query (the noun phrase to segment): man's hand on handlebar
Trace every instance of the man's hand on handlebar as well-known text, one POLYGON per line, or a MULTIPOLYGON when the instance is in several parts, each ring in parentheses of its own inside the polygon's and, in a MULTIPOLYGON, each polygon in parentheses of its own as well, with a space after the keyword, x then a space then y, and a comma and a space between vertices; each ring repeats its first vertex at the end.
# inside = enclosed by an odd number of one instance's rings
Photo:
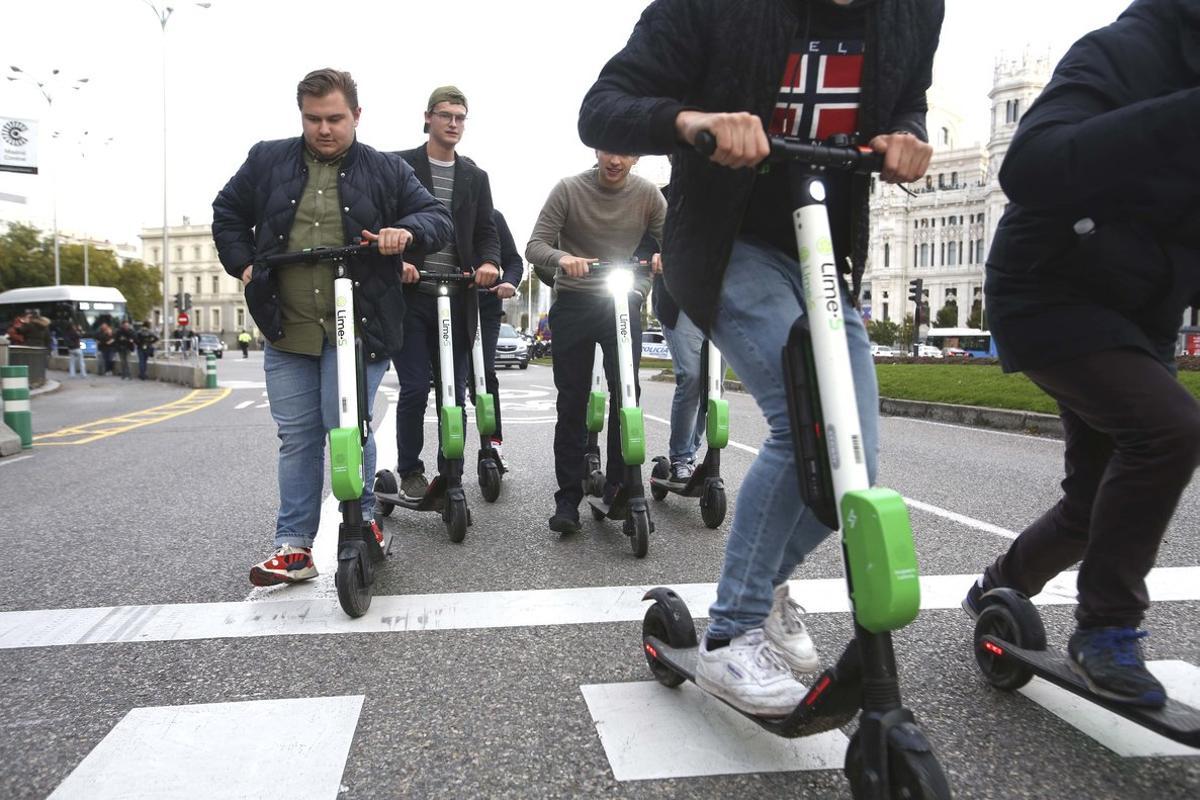
POLYGON ((496 265, 490 262, 485 262, 476 269, 474 274, 475 280, 475 284, 479 287, 485 288, 493 285, 499 277, 499 270, 496 265))
POLYGON ((589 264, 596 259, 583 258, 569 255, 565 255, 559 259, 559 266, 567 276, 574 278, 581 278, 587 275, 589 271, 589 264))
POLYGON ((675 125, 677 136, 688 144, 694 146, 696 137, 701 131, 709 131, 715 138, 718 146, 709 157, 715 163, 732 168, 752 167, 763 161, 770 154, 770 148, 761 120, 756 116, 747 112, 725 113, 708 113, 686 109, 676 116, 675 125))
POLYGON ((377 235, 364 229, 361 234, 363 239, 369 243, 376 243, 379 253, 386 256, 402 254, 413 238, 413 234, 408 230, 401 228, 382 228, 377 235))
POLYGON ((651 273, 654 275, 661 274, 663 270, 662 263, 662 258, 660 253, 654 253, 651 259, 651 273))
POLYGON ((510 283, 505 282, 496 284, 489 290, 496 295, 500 299, 509 299, 516 295, 516 288, 510 283))
POLYGON ((924 176, 929 166, 933 151, 932 146, 922 141, 912 134, 904 132, 877 136, 870 141, 870 148, 884 156, 883 168, 880 174, 882 180, 889 183, 904 183, 914 181, 924 176))
POLYGON ((416 283, 420 281, 420 276, 417 267, 413 264, 408 262, 404 262, 401 277, 402 283, 407 284, 416 283))

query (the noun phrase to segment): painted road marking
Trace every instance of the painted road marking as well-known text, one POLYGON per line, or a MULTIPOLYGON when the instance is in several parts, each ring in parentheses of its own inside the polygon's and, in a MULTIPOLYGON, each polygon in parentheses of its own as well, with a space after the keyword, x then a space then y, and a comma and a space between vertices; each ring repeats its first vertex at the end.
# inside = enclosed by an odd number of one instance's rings
POLYGON ((82 445, 142 427, 161 422, 208 407, 228 397, 232 390, 227 388, 214 390, 205 389, 195 390, 184 397, 163 405, 115 417, 98 420, 80 425, 63 428, 57 431, 35 436, 34 441, 36 446, 59 445, 82 445))
POLYGON ((619 781, 668 779, 711 775, 842 769, 848 739, 839 729, 802 739, 785 739, 772 735, 689 682, 671 690, 654 681, 580 686, 615 778, 619 781))
POLYGON ((19 462, 25 460, 29 459, 34 457, 31 455, 24 455, 18 457, 12 458, 8 458, 0 459, 0 466, 6 465, 19 462))
POLYGON ((246 389, 265 388, 266 384, 265 381, 237 380, 220 380, 218 384, 220 388, 241 389, 246 389))
MULTIPOLYGON (((351 633, 397 633, 436 630, 467 630, 641 621, 647 604, 641 599, 650 585, 385 596, 375 597, 367 614, 356 620, 346 617, 334 598, 294 596, 287 588, 270 601, 158 605, 16 611, 0 613, 0 649, 91 644, 351 633)), ((1150 595, 1157 602, 1200 601, 1200 567, 1155 568, 1146 579, 1150 595)), ((847 613, 849 604, 843 579, 791 580, 791 595, 811 613, 847 613)), ((921 580, 921 609, 926 610, 958 609, 967 587, 979 576, 975 574, 922 576, 921 580)), ((1065 572, 1054 579, 1034 601, 1039 605, 1074 605, 1078 572, 1065 572)), ((672 585, 697 618, 704 618, 716 595, 716 583, 672 585)))
MULTIPOLYGON (((911 507, 952 521, 962 525, 1009 539, 1016 539, 1019 533, 927 503, 910 498, 904 497, 905 503, 911 507)), ((759 453, 758 449, 730 440, 727 445, 755 455, 759 453)), ((646 414, 644 418, 670 426, 669 420, 646 414)))
MULTIPOLYGON (((1120 756, 1129 757, 1186 756, 1200 757, 1200 749, 1191 748, 1150 731, 1049 682, 1036 677, 1019 692, 1120 756)), ((1169 697, 1193 708, 1200 708, 1200 668, 1186 662, 1176 661, 1148 661, 1147 668, 1163 683, 1169 697)))
POLYGON ((50 795, 51 800, 129 800, 133 798, 184 800, 285 797, 291 800, 328 800, 338 797, 346 761, 364 698, 360 695, 133 708, 50 795))
POLYGON ((235 410, 240 410, 255 404, 255 401, 252 400, 248 401, 244 401, 240 403, 235 406, 235 410))

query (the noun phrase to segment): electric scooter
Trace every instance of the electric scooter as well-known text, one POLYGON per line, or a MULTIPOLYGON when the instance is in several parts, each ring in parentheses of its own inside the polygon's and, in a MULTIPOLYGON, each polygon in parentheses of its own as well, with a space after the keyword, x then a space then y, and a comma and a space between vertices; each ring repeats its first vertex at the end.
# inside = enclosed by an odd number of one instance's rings
POLYGON ((597 497, 602 497, 605 484, 605 475, 602 467, 599 434, 603 429, 607 415, 608 390, 604 366, 602 347, 596 343, 592 375, 592 386, 589 397, 585 421, 588 437, 585 449, 584 493, 597 497))
POLYGON ((720 475, 721 450, 727 446, 729 438, 729 414, 728 401, 723 398, 723 368, 720 355, 714 343, 705 341, 704 377, 707 388, 705 427, 707 448, 705 456, 688 481, 676 482, 671 480, 670 461, 668 457, 658 455, 649 481, 651 494, 656 501, 663 501, 669 492, 686 497, 699 497, 702 520, 709 529, 717 529, 726 517, 727 504, 724 483, 720 475))
POLYGON ((438 347, 440 449, 446 464, 446 474, 439 473, 430 483, 426 492, 419 501, 410 500, 399 492, 397 476, 388 468, 376 472, 374 489, 380 513, 387 518, 396 505, 417 512, 440 512, 451 542, 461 544, 472 521, 462 483, 465 446, 465 410, 456 403, 453 337, 449 288, 457 285, 468 291, 475 281, 471 274, 455 274, 420 271, 420 278, 438 283, 438 347))
MULTIPOLYGON (((649 536, 654 528, 642 483, 641 466, 645 460, 644 419, 637 403, 635 375, 633 365, 633 340, 628 297, 633 288, 634 270, 649 270, 649 261, 641 260, 624 263, 594 261, 589 264, 589 272, 605 279, 612 295, 616 330, 616 350, 621 386, 619 422, 622 459, 626 465, 624 481, 610 504, 606 504, 602 497, 587 497, 594 520, 606 519, 623 520, 623 532, 628 536, 635 557, 642 558, 648 553, 649 536)), ((594 390, 590 401, 597 396, 594 390)))
POLYGON ((472 349, 472 363, 476 425, 480 440, 480 446, 477 458, 477 474, 482 496, 489 503, 495 502, 500 495, 502 475, 507 471, 493 446, 491 437, 497 429, 496 398, 487 391, 482 339, 482 327, 477 298, 472 296, 476 325, 472 349))
POLYGON ((328 432, 332 492, 340 502, 343 519, 339 527, 338 562, 335 583, 340 605, 350 617, 361 617, 370 607, 376 568, 390 553, 393 536, 385 530, 382 547, 377 541, 369 521, 363 519, 360 501, 364 490, 363 447, 371 430, 362 338, 354 334, 354 287, 347 261, 374 249, 374 245, 358 245, 337 248, 318 248, 269 256, 258 262, 266 268, 280 268, 290 264, 329 262, 334 270, 335 343, 338 393, 338 426, 328 432))
POLYGON ((1162 708, 1151 708, 1119 702, 1093 692, 1084 679, 1071 668, 1064 654, 1047 646, 1045 630, 1038 611, 1025 595, 1010 588, 996 588, 982 595, 974 630, 974 648, 977 665, 990 684, 1004 691, 1014 691, 1026 685, 1035 675, 1118 715, 1167 738, 1194 748, 1200 748, 1200 710, 1169 698, 1162 708))
MULTIPOLYGON (((946 778, 912 712, 903 707, 891 634, 916 618, 920 603, 916 557, 906 505, 893 489, 870 488, 844 325, 844 306, 826 207, 823 172, 836 170, 864 174, 881 170, 881 158, 872 151, 849 146, 848 136, 824 144, 808 144, 772 137, 772 161, 805 163, 809 170, 790 169, 793 217, 808 312, 793 324, 783 355, 801 493, 811 512, 832 529, 841 529, 843 554, 854 622, 854 635, 835 664, 819 675, 800 704, 784 718, 768 718, 745 714, 765 729, 782 737, 802 737, 840 727, 859 716, 859 726, 850 739, 844 767, 854 798, 940 800, 951 797, 946 778)), ((653 676, 661 683, 672 687, 694 679, 699 656, 695 625, 684 601, 668 587, 649 590, 644 599, 654 600, 643 620, 643 650, 653 676)), ((707 155, 717 147, 711 133, 697 136, 697 150, 707 155)))

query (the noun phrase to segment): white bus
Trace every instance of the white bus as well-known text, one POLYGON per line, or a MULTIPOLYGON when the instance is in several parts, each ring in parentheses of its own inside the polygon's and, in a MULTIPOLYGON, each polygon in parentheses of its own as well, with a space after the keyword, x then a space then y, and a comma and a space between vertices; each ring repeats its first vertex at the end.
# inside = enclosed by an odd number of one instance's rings
POLYGON ((927 343, 943 350, 947 348, 963 350, 967 357, 994 358, 998 355, 990 332, 967 328, 930 328, 927 332, 926 339, 927 343))
POLYGON ((35 310, 50 319, 53 330, 62 331, 73 321, 79 324, 84 334, 88 338, 106 321, 114 330, 127 313, 127 300, 118 289, 112 287, 60 285, 52 286, 17 288, 0 293, 0 334, 7 330, 14 318, 29 310, 35 310))

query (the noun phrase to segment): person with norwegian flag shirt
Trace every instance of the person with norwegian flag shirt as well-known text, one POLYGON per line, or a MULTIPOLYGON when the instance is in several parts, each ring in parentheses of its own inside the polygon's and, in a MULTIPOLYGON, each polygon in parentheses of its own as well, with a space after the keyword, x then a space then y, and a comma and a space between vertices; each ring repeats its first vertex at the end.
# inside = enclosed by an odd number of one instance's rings
MULTIPOLYGON (((839 133, 884 155, 880 179, 898 184, 923 177, 932 154, 925 128, 926 98, 944 12, 944 0, 656 0, 643 13, 624 49, 607 63, 581 106, 579 132, 585 144, 615 153, 672 155, 672 176, 662 252, 663 276, 669 293, 688 317, 711 338, 758 404, 770 431, 740 489, 710 622, 698 654, 696 685, 750 714, 786 716, 806 692, 796 675, 818 671, 821 663, 787 583, 796 568, 830 533, 805 506, 796 489, 796 469, 780 353, 805 305, 792 221, 787 169, 766 163, 769 134, 821 141, 839 133), (716 152, 706 158, 694 150, 695 137, 706 130, 717 140, 716 152)), ((831 174, 825 177, 835 256, 846 277, 846 331, 869 476, 874 480, 878 448, 878 390, 866 330, 850 302, 858 289, 869 240, 869 177, 831 174)))

